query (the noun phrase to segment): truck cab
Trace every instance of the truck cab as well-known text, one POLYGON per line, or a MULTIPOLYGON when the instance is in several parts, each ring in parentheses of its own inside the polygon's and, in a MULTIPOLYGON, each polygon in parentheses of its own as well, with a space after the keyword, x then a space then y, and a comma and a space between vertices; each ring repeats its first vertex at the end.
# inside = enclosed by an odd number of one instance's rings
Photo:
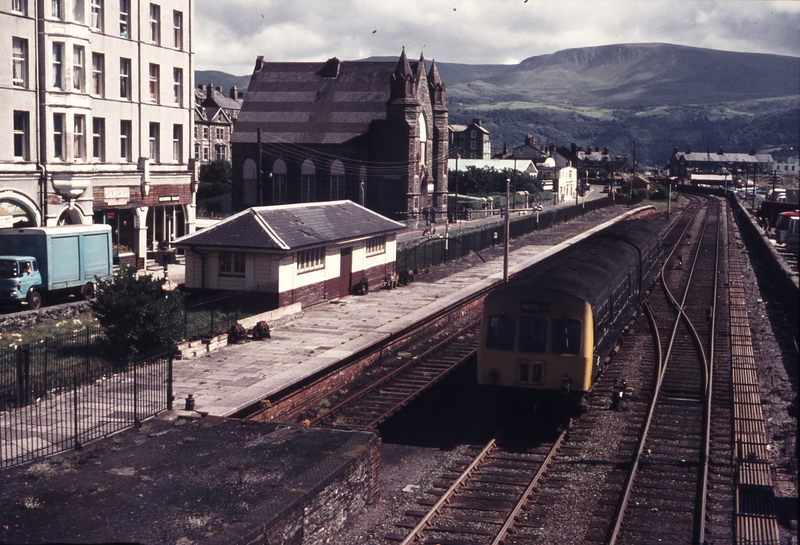
POLYGON ((0 300, 21 303, 26 300, 32 309, 40 308, 44 302, 41 291, 42 285, 42 278, 36 258, 31 256, 3 256, 0 260, 0 300))

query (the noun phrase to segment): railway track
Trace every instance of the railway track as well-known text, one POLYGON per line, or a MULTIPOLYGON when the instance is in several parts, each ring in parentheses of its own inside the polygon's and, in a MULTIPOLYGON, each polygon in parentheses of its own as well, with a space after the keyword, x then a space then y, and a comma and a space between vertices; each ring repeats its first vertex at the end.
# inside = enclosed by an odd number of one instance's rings
POLYGON ((428 510, 419 509, 406 511, 402 522, 397 525, 401 528, 409 528, 407 533, 395 533, 384 536, 387 540, 405 545, 415 544, 453 544, 488 543, 499 545, 512 532, 516 534, 535 531, 535 526, 523 527, 516 521, 545 471, 556 455, 566 436, 566 429, 553 440, 542 444, 536 448, 520 452, 501 449, 493 439, 471 459, 465 459, 456 467, 448 468, 439 485, 442 491, 435 500, 430 498, 423 506, 430 506, 428 510))

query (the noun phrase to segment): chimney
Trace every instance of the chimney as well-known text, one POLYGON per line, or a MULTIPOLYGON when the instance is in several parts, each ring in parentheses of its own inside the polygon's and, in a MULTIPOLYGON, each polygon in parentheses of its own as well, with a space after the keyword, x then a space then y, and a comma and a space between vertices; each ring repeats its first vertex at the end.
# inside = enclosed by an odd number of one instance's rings
POLYGON ((230 89, 229 93, 229 97, 232 99, 236 100, 238 97, 237 87, 236 86, 232 86, 230 89))
POLYGON ((599 146, 595 146, 595 152, 599 152, 600 150, 599 146))
POLYGON ((211 99, 213 99, 214 95, 214 87, 213 83, 208 83, 206 87, 206 98, 211 99))
POLYGON ((607 145, 606 147, 604 147, 603 155, 609 155, 609 149, 607 145))
POLYGON ((724 151, 722 146, 720 146, 719 149, 718 154, 720 155, 724 155, 724 151))
POLYGON ((535 142, 531 134, 527 134, 525 138, 525 145, 532 146, 534 143, 535 142))
POLYGON ((481 125, 481 120, 478 118, 473 118, 473 124, 474 124, 480 127, 481 125))
POLYGON ((674 147, 673 154, 676 155, 677 155, 679 151, 678 148, 679 147, 674 147))

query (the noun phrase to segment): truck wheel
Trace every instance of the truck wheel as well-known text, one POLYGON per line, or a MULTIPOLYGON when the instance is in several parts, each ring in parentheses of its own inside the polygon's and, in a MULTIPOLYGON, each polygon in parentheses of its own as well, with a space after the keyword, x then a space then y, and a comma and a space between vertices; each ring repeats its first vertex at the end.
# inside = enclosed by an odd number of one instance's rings
POLYGON ((81 297, 85 300, 92 299, 95 295, 95 287, 93 283, 89 282, 83 286, 82 285, 81 292, 81 297))
POLYGON ((37 291, 30 291, 27 296, 28 305, 30 309, 38 309, 42 306, 44 301, 41 293, 37 291))

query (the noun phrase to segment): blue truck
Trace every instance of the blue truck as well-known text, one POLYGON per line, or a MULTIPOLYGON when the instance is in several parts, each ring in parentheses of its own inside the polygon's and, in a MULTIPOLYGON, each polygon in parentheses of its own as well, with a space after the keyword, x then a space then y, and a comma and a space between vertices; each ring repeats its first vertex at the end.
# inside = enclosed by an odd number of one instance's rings
POLYGON ((29 309, 39 309, 48 297, 72 293, 85 299, 94 297, 96 283, 110 278, 113 274, 113 261, 111 227, 107 225, 71 225, 55 227, 0 228, 0 304, 27 302, 29 309))

